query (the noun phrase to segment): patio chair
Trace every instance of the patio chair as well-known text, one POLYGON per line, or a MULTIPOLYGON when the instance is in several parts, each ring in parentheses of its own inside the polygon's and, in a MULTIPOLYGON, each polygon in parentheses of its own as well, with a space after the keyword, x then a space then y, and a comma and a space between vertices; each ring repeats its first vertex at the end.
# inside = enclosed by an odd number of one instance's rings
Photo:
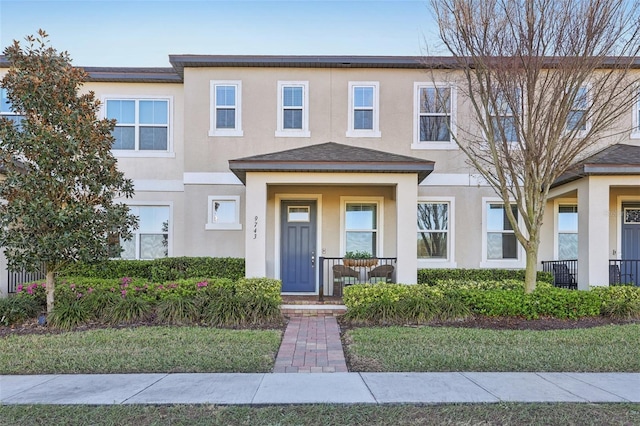
POLYGON ((334 282, 333 294, 338 296, 342 296, 342 293, 345 286, 355 284, 359 282, 359 272, 349 267, 339 264, 337 264, 332 266, 333 276, 333 284, 334 282), (339 288, 339 294, 336 294, 336 289, 339 288))
POLYGON ((384 282, 388 283, 393 282, 393 278, 392 278, 394 270, 394 266, 386 264, 385 265, 381 265, 374 268, 368 273, 368 281, 371 283, 375 283, 384 282))
POLYGON ((554 284, 556 287, 572 289, 577 290, 577 283, 574 274, 570 272, 570 271, 566 264, 563 263, 559 264, 553 264, 554 284))
POLYGON ((633 274, 629 273, 622 274, 619 265, 615 264, 609 266, 609 285, 620 285, 633 284, 633 274), (625 278, 623 281, 623 277, 629 277, 625 278))

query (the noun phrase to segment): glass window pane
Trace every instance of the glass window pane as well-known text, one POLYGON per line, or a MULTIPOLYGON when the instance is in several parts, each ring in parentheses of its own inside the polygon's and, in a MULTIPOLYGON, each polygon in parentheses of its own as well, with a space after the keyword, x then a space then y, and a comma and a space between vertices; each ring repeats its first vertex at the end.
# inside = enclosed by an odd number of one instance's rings
POLYGON ((449 122, 450 118, 447 116, 420 116, 420 141, 450 141, 449 126, 450 128, 449 122))
POLYGON ((7 93, 6 89, 2 88, 0 88, 0 113, 10 113, 12 112, 11 105, 7 97, 7 93))
POLYGON ((493 124, 493 128, 496 140, 504 140, 508 142, 517 142, 517 133, 515 125, 515 117, 492 117, 493 124))
POLYGON ((150 234, 153 233, 162 233, 168 231, 169 221, 169 207, 165 206, 139 206, 137 213, 139 217, 139 227, 138 232, 150 234))
POLYGON ((236 223, 236 202, 232 200, 214 200, 212 208, 213 215, 212 220, 213 223, 236 223))
POLYGON ((168 124, 168 102, 163 100, 145 100, 139 102, 139 122, 142 124, 168 124))
POLYGON ((586 130, 585 114, 584 111, 574 110, 569 112, 567 120, 567 128, 569 131, 578 130, 586 130))
POLYGON ((167 151, 167 127, 140 127, 140 145, 139 150, 158 150, 167 151))
POLYGON ((113 131, 112 134, 115 139, 113 144, 112 149, 119 150, 135 150, 135 127, 116 126, 113 131))
POLYGON ((236 106, 236 86, 229 86, 217 85, 216 88, 216 106, 236 106))
POLYGON ((135 124, 135 100, 107 100, 107 118, 111 119, 115 119, 120 124, 135 124))
POLYGON ((558 215, 558 232, 578 232, 578 222, 577 205, 560 205, 558 215))
POLYGON ((283 113, 283 129, 302 129, 302 110, 298 109, 286 109, 283 113))
POLYGON ((376 256, 376 232, 353 232, 351 231, 346 233, 346 252, 353 251, 351 252, 360 251, 365 251, 370 253, 374 256, 376 256))
POLYGON ((166 257, 168 256, 168 234, 140 234, 140 259, 154 259, 166 257))
POLYGON ((363 107, 373 107, 373 103, 374 87, 354 87, 354 108, 363 107))
POLYGON ((420 113, 435 113, 448 114, 450 111, 450 88, 422 88, 420 91, 420 113))
POLYGON ((425 230, 448 230, 448 203, 419 203, 417 211, 417 221, 418 229, 425 230))
POLYGON ((377 204, 347 204, 346 209, 346 229, 352 230, 355 229, 366 230, 370 229, 373 230, 377 229, 377 220, 376 216, 377 204))
POLYGON ((578 257, 578 233, 558 233, 558 260, 577 259, 578 257))
POLYGON ((517 243, 515 234, 509 233, 487 233, 487 259, 517 259, 517 243))
POLYGON ((354 110, 354 129, 373 129, 373 110, 354 110))
POLYGON ((303 87, 283 87, 283 106, 292 106, 303 107, 303 87))
POLYGON ((221 129, 235 129, 235 109, 216 109, 216 128, 221 129))
MULTIPOLYGON (((513 230, 510 223, 507 218, 505 209, 503 204, 489 204, 487 212, 487 230, 513 230)), ((516 206, 512 205, 512 210, 513 214, 516 219, 518 218, 517 210, 516 206)))
POLYGON ((288 222, 310 222, 310 207, 300 206, 302 207, 288 207, 288 222))
POLYGON ((417 247, 418 258, 431 259, 447 259, 447 232, 418 232, 417 247))
POLYGON ((135 247, 135 235, 130 240, 126 241, 120 238, 120 244, 122 251, 119 256, 120 258, 128 260, 132 260, 136 258, 135 247))

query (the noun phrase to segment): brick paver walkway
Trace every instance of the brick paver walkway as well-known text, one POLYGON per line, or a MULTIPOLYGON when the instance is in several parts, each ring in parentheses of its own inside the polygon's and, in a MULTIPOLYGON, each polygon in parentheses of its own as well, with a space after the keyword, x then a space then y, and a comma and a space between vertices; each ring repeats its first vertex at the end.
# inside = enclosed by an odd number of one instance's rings
POLYGON ((274 373, 311 373, 348 372, 340 337, 340 332, 335 316, 318 316, 316 317, 292 317, 288 324, 275 362, 274 373))

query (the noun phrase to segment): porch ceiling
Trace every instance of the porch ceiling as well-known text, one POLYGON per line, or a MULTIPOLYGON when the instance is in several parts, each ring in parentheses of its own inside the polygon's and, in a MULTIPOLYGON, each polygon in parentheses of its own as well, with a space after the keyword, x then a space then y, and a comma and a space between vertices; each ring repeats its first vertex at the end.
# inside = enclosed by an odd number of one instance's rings
POLYGON ((616 144, 608 147, 581 161, 561 175, 553 184, 552 187, 557 187, 589 175, 640 175, 640 146, 623 144, 616 144))
POLYGON ((345 145, 332 142, 325 143, 266 154, 242 158, 229 161, 230 170, 246 185, 246 172, 327 172, 388 173, 417 173, 419 184, 435 169, 433 161, 364 148, 345 145))

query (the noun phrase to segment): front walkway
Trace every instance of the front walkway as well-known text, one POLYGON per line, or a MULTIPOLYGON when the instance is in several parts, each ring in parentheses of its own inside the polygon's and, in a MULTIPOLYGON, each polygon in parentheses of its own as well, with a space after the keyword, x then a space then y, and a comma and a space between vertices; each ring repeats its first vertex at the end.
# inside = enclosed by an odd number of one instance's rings
POLYGON ((348 372, 341 341, 339 328, 335 316, 320 316, 310 317, 292 317, 289 321, 275 362, 274 373, 311 373, 348 372))

